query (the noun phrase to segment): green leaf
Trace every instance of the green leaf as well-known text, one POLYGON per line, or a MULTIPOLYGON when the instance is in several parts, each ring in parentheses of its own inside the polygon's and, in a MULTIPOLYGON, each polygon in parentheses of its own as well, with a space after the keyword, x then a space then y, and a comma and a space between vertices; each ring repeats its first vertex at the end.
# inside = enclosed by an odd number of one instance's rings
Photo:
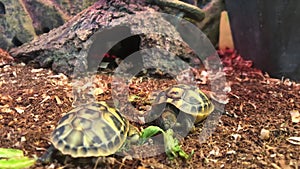
POLYGON ((164 129, 163 131, 160 127, 156 126, 150 126, 146 128, 141 131, 141 137, 142 139, 146 139, 151 137, 155 135, 160 132, 164 133, 164 129))
POLYGON ((3 169, 18 169, 27 168, 34 164, 36 160, 35 159, 31 159, 27 157, 24 157, 24 154, 22 150, 15 149, 9 148, 0 148, 0 168, 3 169))
POLYGON ((36 160, 34 159, 30 159, 27 157, 22 157, 20 158, 3 159, 0 160, 0 168, 3 169, 18 169, 27 168, 31 166, 35 163, 36 160))
POLYGON ((193 152, 189 155, 185 152, 182 149, 180 145, 178 140, 173 136, 173 131, 172 129, 168 129, 164 134, 164 139, 165 149, 166 153, 169 158, 169 159, 173 159, 178 157, 178 156, 183 158, 188 159, 193 155, 193 152))
POLYGON ((0 158, 6 158, 19 157, 23 157, 24 155, 22 150, 7 148, 0 148, 0 158))
POLYGON ((176 145, 178 145, 178 141, 173 136, 173 131, 172 129, 168 129, 165 133, 164 135, 164 139, 165 149, 167 156, 171 159, 175 158, 177 157, 176 150, 177 152, 176 148, 177 149, 176 145))
POLYGON ((160 132, 163 134, 165 150, 166 153, 170 160, 178 157, 181 157, 187 159, 191 158, 191 157, 194 153, 193 151, 190 155, 183 151, 180 144, 178 140, 173 136, 173 131, 172 129, 168 129, 166 132, 159 127, 157 126, 150 126, 141 131, 141 135, 142 143, 143 144, 146 139, 151 137, 155 135, 160 132))

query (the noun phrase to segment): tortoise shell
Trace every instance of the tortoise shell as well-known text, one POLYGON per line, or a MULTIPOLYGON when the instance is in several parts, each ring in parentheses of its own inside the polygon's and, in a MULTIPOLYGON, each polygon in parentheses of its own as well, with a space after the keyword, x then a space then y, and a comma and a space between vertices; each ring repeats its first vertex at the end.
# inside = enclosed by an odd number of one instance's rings
POLYGON ((73 109, 63 116, 56 127, 51 136, 51 141, 54 147, 64 154, 66 155, 70 155, 73 157, 88 157, 107 156, 112 154, 116 152, 122 146, 126 139, 129 128, 129 122, 125 119, 114 109, 110 107, 104 102, 96 102, 82 105, 73 109))
POLYGON ((172 105, 181 111, 187 114, 189 114, 195 117, 195 123, 201 122, 202 121, 214 110, 214 106, 205 94, 198 88, 197 87, 184 84, 178 84, 172 86, 168 88, 164 91, 159 93, 155 99, 152 105, 154 107, 163 104, 170 104, 172 105))

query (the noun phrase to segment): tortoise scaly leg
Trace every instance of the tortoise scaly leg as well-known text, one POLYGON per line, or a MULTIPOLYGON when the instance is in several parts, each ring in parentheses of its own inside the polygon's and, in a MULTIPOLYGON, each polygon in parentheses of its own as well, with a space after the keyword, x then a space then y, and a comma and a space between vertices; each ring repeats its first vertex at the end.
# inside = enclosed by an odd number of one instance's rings
POLYGON ((53 155, 56 151, 57 153, 57 151, 53 145, 51 145, 42 156, 38 158, 38 161, 42 163, 43 164, 47 164, 51 162, 52 160, 53 155))
POLYGON ((194 117, 190 115, 180 111, 178 117, 177 115, 177 120, 176 124, 173 128, 174 132, 178 134, 182 137, 184 137, 191 131, 195 130, 195 126, 194 125, 195 119, 194 117))

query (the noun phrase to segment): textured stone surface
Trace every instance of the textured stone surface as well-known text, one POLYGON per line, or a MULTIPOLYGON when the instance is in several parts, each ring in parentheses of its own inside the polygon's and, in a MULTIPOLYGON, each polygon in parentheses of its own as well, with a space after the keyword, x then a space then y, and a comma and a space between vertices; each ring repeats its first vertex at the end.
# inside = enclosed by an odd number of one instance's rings
POLYGON ((32 40, 38 35, 48 32, 52 29, 64 24, 65 22, 73 16, 94 3, 97 0, 76 0, 72 1, 66 0, 55 0, 57 1, 39 0, 21 1, 13 0, 0 0, 2 5, 0 11, 0 48, 9 49, 13 47, 22 45, 24 43, 32 40))
POLYGON ((145 11, 147 7, 137 4, 127 7, 126 6, 127 4, 118 0, 114 1, 107 1, 103 0, 97 2, 91 7, 72 18, 63 25, 48 33, 40 36, 34 40, 17 48, 12 49, 10 52, 15 58, 24 62, 33 64, 37 67, 50 67, 56 72, 61 72, 69 75, 73 74, 75 68, 80 71, 86 69, 86 60, 88 49, 92 43, 91 36, 100 29, 113 27, 109 25, 112 20, 123 17, 134 11, 145 11), (132 11, 127 10, 129 7, 132 11))
MULTIPOLYGON (((97 2, 92 6, 78 14, 63 25, 47 33, 40 36, 31 42, 23 45, 10 51, 11 55, 15 58, 26 63, 30 63, 37 67, 48 67, 52 69, 56 72, 60 72, 70 76, 75 76, 86 70, 91 68, 91 64, 98 66, 104 54, 108 52, 113 47, 121 48, 119 52, 113 54, 123 59, 130 54, 127 50, 134 45, 133 51, 155 48, 162 49, 174 56, 178 56, 183 60, 189 63, 193 66, 199 66, 204 58, 213 54, 214 50, 212 45, 205 43, 207 39, 204 34, 196 34, 196 27, 189 32, 179 32, 185 29, 186 23, 179 23, 172 21, 178 17, 169 18, 156 12, 162 10, 155 5, 150 5, 141 0, 133 0, 129 3, 122 0, 112 0, 108 1, 102 0, 97 2), (121 30, 115 32, 119 34, 105 32, 105 36, 95 33, 101 31, 114 28, 119 25, 129 29, 130 35, 138 35, 141 39, 141 44, 135 43, 134 39, 123 44, 114 46, 116 42, 123 40, 127 34, 122 35, 121 30), (90 50, 93 40, 98 37, 100 39, 107 38, 102 43, 101 39, 91 52, 90 50), (197 49, 202 54, 200 61, 191 48, 195 49, 195 47, 200 47, 197 49), (192 35, 182 39, 182 33, 192 35)), ((160 64, 157 59, 162 57, 163 53, 159 52, 155 54, 151 52, 143 52, 143 59, 144 63, 156 67, 160 64)), ((182 62, 176 58, 168 57, 172 60, 164 60, 166 64, 175 60, 182 62)), ((184 69, 187 65, 176 64, 184 69)), ((177 73, 179 71, 175 68, 173 72, 177 73)), ((97 67, 92 67, 93 72, 97 67)), ((166 70, 172 70, 167 67, 166 70)))

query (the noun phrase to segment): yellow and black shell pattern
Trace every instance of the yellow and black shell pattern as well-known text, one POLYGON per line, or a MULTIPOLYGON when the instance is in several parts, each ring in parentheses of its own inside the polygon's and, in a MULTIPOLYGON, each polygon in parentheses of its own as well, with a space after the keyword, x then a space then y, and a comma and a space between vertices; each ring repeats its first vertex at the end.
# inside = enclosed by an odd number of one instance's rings
POLYGON ((183 84, 177 84, 168 88, 164 91, 159 93, 152 105, 153 106, 165 103, 174 105, 177 108, 181 111, 187 114, 189 114, 195 117, 195 123, 198 123, 202 121, 210 114, 211 114, 214 109, 214 106, 207 96, 198 88, 194 86, 183 84))
POLYGON ((129 124, 128 120, 124 119, 115 109, 110 107, 104 102, 94 102, 74 108, 61 118, 57 126, 53 132, 51 136, 51 141, 54 147, 59 150, 62 154, 69 155, 75 158, 78 157, 90 157, 107 156, 115 153, 122 146, 126 139, 129 128, 129 124))

